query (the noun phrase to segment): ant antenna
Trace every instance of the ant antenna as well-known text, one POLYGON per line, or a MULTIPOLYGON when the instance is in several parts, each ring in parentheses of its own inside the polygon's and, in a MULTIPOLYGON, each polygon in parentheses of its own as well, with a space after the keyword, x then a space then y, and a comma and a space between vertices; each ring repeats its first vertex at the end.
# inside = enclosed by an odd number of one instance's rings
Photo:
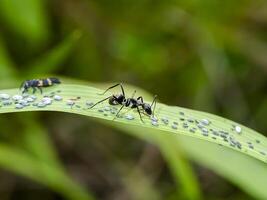
POLYGON ((154 117, 154 113, 156 105, 156 101, 157 95, 155 95, 153 100, 151 104, 151 108, 152 107, 154 103, 153 113, 153 117, 154 117))
POLYGON ((136 93, 136 90, 135 89, 132 95, 132 97, 133 99, 136 93))
POLYGON ((93 108, 93 107, 102 102, 110 98, 111 97, 113 96, 110 96, 106 98, 99 101, 90 107, 89 109, 93 108))
POLYGON ((122 83, 117 83, 119 84, 116 84, 108 88, 101 94, 98 95, 104 95, 107 91, 116 87, 119 86, 121 87, 122 94, 125 96, 124 88, 123 87, 122 83))

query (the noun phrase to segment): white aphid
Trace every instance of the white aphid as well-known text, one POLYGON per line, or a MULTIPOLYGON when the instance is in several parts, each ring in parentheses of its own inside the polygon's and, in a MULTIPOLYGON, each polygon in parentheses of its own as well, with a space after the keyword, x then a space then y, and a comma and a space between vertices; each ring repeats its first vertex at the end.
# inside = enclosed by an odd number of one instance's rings
POLYGON ((34 100, 38 99, 37 98, 35 95, 31 95, 30 98, 32 98, 34 100))
POLYGON ((210 124, 210 121, 206 119, 202 119, 200 122, 201 124, 206 126, 210 124))
POLYGON ((18 109, 22 109, 24 106, 20 104, 15 104, 15 108, 18 109))
POLYGON ((107 106, 103 109, 106 111, 110 111, 111 109, 111 108, 107 106))
POLYGON ((8 100, 3 100, 2 103, 2 105, 7 106, 12 104, 12 101, 8 100))
POLYGON ((154 126, 158 126, 158 125, 157 121, 153 121, 152 119, 151 124, 154 126))
POLYGON ((29 97, 25 99, 27 102, 32 102, 36 99, 34 99, 30 97, 29 97))
POLYGON ((59 101, 63 100, 62 99, 62 97, 58 95, 55 95, 54 98, 54 100, 59 101))
POLYGON ((235 130, 237 133, 241 133, 242 132, 242 128, 239 126, 235 126, 235 130))
POLYGON ((40 102, 37 104, 38 105, 36 106, 41 108, 46 106, 47 105, 42 102, 40 102))
POLYGON ((158 122, 158 120, 155 116, 151 116, 151 120, 155 122, 158 122))
POLYGON ((128 120, 133 120, 134 118, 134 116, 128 114, 124 117, 128 120))
POLYGON ((0 96, 0 98, 6 100, 10 99, 10 95, 3 93, 1 93, 0 96))
POLYGON ((52 103, 52 99, 48 97, 44 97, 42 100, 42 104, 43 103, 46 105, 50 105, 52 103))
POLYGON ((18 103, 24 106, 27 106, 28 105, 28 101, 23 99, 22 99, 18 101, 18 103))
POLYGON ((89 106, 95 105, 94 104, 94 103, 90 101, 86 101, 86 105, 89 106))
POLYGON ((11 98, 15 101, 17 101, 22 99, 24 98, 20 95, 15 95, 11 98))

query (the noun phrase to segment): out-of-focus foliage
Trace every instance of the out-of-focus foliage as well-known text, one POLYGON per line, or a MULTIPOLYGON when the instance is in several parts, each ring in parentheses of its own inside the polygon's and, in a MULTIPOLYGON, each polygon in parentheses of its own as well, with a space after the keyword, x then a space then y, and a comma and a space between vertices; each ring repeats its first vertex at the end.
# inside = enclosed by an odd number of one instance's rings
MULTIPOLYGON (((119 0, 115 1, 97 0, 2 0, 0 4, 0 88, 15 87, 24 79, 46 76, 54 74, 90 81, 113 82, 127 82, 141 87, 159 96, 162 102, 211 112, 242 123, 264 133, 267 129, 265 121, 267 113, 266 98, 267 48, 266 37, 267 17, 266 12, 267 4, 264 0, 226 1, 203 0, 161 1, 144 0, 132 1, 119 0)), ((67 198, 76 198, 70 194, 85 196, 84 191, 72 180, 76 180, 100 199, 124 199, 135 198, 142 199, 153 198, 176 199, 186 193, 186 189, 178 184, 187 180, 177 176, 172 177, 157 147, 147 143, 122 134, 117 134, 117 131, 100 125, 83 118, 69 115, 45 113, 32 115, 16 114, 2 115, 0 119, 0 139, 7 156, 20 148, 26 153, 24 159, 38 164, 39 159, 48 164, 51 169, 60 171, 67 181, 56 186, 44 179, 44 186, 2 171, 0 182, 2 189, 0 193, 1 199, 57 199, 55 191, 67 198), (70 185, 76 185, 72 191, 70 185), (20 128, 24 134, 18 132, 20 128)), ((199 182, 198 186, 192 183, 192 187, 200 189, 205 199, 231 198, 251 199, 254 192, 244 185, 248 180, 243 179, 233 180, 231 173, 222 165, 216 165, 216 158, 211 162, 204 156, 197 157, 188 151, 181 150, 181 157, 189 168, 189 176, 195 176, 199 182), (190 166, 183 151, 189 155, 194 166, 190 166), (207 168, 211 169, 221 175, 216 175, 207 168)))

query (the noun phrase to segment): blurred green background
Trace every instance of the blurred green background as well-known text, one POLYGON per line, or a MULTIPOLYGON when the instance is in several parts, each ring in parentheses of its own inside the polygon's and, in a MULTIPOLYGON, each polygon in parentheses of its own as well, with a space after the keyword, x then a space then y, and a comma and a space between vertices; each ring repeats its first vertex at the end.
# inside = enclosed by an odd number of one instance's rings
MULTIPOLYGON (((91 82, 123 82, 137 86, 159 96, 160 101, 170 105, 176 105, 209 112, 240 122, 264 134, 266 130, 267 104, 266 94, 267 84, 267 2, 262 0, 230 0, 175 0, 171 1, 145 0, 111 0, 0 0, 0 88, 16 87, 25 79, 53 75, 91 82)), ((47 112, 39 113, 5 114, 0 116, 0 152, 3 162, 0 158, 0 199, 89 199, 90 194, 96 198, 108 200, 115 199, 186 199, 183 189, 170 172, 169 168, 158 147, 139 139, 119 133, 119 131, 84 117, 68 114, 47 112), (46 178, 40 176, 38 159, 49 166, 44 166, 46 178), (4 163, 8 157, 17 158, 17 166, 4 163), (34 161, 28 155, 34 156, 34 161)), ((189 162, 193 177, 197 180, 199 193, 190 199, 255 199, 248 192, 191 159, 189 162)))

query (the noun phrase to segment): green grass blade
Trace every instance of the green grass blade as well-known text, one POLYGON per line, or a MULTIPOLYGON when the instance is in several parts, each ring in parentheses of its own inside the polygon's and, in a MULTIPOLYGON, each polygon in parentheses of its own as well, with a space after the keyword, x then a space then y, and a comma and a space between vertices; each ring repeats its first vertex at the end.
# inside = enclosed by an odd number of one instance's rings
POLYGON ((23 148, 30 152, 35 158, 44 162, 48 163, 48 164, 61 169, 63 170, 63 168, 60 164, 60 162, 57 157, 56 151, 48 135, 45 130, 38 121, 38 117, 37 113, 27 113, 27 115, 18 115, 20 122, 23 126, 23 134, 21 134, 21 138, 22 137, 20 142, 23 148))
POLYGON ((67 199, 73 200, 80 199, 85 200, 89 200, 94 199, 78 186, 73 181, 68 178, 61 169, 58 169, 46 163, 39 160, 34 159, 33 157, 28 155, 25 151, 18 149, 2 144, 0 144, 0 165, 4 168, 10 171, 14 171, 18 174, 28 177, 51 188, 58 192, 67 199))
POLYGON ((231 149, 226 149, 218 147, 216 144, 208 143, 202 140, 197 140, 193 138, 183 137, 183 136, 179 138, 180 144, 189 157, 197 162, 202 165, 210 169, 233 183, 248 193, 253 197, 255 197, 251 199, 267 199, 267 194, 265 186, 267 183, 267 167, 266 163, 264 163, 251 157, 245 155, 231 149))
MULTIPOLYGON (((157 145, 162 149, 162 143, 167 143, 168 147, 173 149, 173 151, 177 151, 177 143, 178 145, 178 155, 181 150, 192 160, 210 169, 241 188, 252 196, 258 199, 267 199, 267 193, 265 186, 267 183, 267 164, 251 157, 229 148, 224 148, 214 143, 183 135, 162 134, 159 130, 150 129, 146 130, 145 134, 143 134, 144 131, 142 127, 133 126, 125 125, 121 125, 116 123, 112 125, 118 129, 139 138, 144 139, 157 145), (165 141, 161 142, 166 139, 169 143, 165 141)), ((169 165, 173 165, 171 162, 169 165)))
POLYGON ((172 172, 174 177, 179 181, 177 184, 178 187, 177 191, 181 191, 184 193, 182 194, 184 199, 193 200, 202 199, 201 196, 201 192, 199 188, 198 181, 197 182, 196 177, 193 173, 192 167, 190 165, 187 161, 183 152, 179 146, 180 142, 169 137, 166 137, 160 134, 155 135, 159 137, 154 137, 164 157, 168 163, 169 168, 171 168, 171 172, 172 172))
MULTIPOLYGON (((267 178, 264 172, 267 172, 266 164, 266 138, 258 133, 246 127, 231 121, 211 114, 177 107, 173 107, 162 104, 157 104, 156 115, 159 119, 158 126, 151 125, 151 119, 144 117, 145 123, 141 122, 137 113, 135 112, 123 110, 124 115, 129 114, 135 117, 134 121, 123 118, 117 118, 113 124, 118 127, 141 137, 153 140, 153 136, 149 132, 159 133, 160 132, 169 133, 172 135, 161 134, 163 138, 169 136, 175 137, 177 139, 186 138, 188 146, 186 152, 194 158, 200 153, 207 156, 214 153, 221 161, 221 170, 218 164, 204 161, 199 158, 200 162, 207 166, 219 170, 215 171, 231 179, 231 175, 239 178, 231 180, 247 190, 255 196, 266 197, 267 195, 263 190, 257 193, 257 188, 248 189, 249 181, 248 177, 258 177, 252 170, 243 165, 242 162, 253 165, 255 169, 261 169, 261 177, 265 177, 265 179, 260 179, 261 184, 267 178), (209 136, 205 136, 198 128, 194 133, 190 132, 190 128, 183 128, 183 123, 187 123, 191 127, 196 126, 195 122, 185 122, 189 119, 197 120, 206 119, 211 122, 207 127, 209 136), (236 167, 233 168, 225 166, 236 162, 240 158, 242 158, 238 166, 239 169, 247 170, 247 172, 236 176, 239 171, 236 167), (226 142, 222 136, 213 135, 211 129, 217 131, 223 131, 228 133, 226 142), (192 150, 190 143, 194 146, 194 141, 206 142, 203 145, 197 146, 197 151, 192 150), (170 120, 168 125, 164 125, 160 120, 162 117, 166 117, 170 120), (240 134, 233 130, 233 125, 241 127, 242 131, 240 134), (214 146, 214 152, 207 152, 205 147, 214 146), (234 155, 233 160, 223 156, 225 151, 225 155, 234 155), (174 121, 179 123, 176 130, 172 126, 174 121), (242 145, 240 150, 236 145, 236 141, 242 145), (145 130, 143 127, 151 128, 145 130), (183 122, 180 118, 184 118, 183 122)), ((63 97, 63 101, 55 101, 50 105, 43 108, 39 108, 35 106, 29 106, 22 109, 15 109, 14 104, 9 106, 1 106, 0 113, 27 111, 57 111, 73 113, 100 118, 112 121, 114 117, 108 110, 108 102, 101 103, 93 109, 87 109, 86 102, 95 102, 102 99, 103 96, 98 95, 102 90, 91 87, 80 85, 68 85, 62 84, 62 85, 46 89, 44 94, 49 95, 53 92, 60 91, 59 95, 63 97), (82 99, 77 100, 72 108, 67 104, 67 100, 79 97, 82 99)), ((10 90, 0 91, 0 93, 17 94, 19 89, 12 89, 10 90)), ((37 94, 38 98, 42 98, 41 94, 37 94)), ((177 143, 183 147, 183 144, 177 143)))
MULTIPOLYGON (((267 151, 267 139, 262 135, 242 125, 215 115, 210 114, 203 112, 188 109, 174 106, 168 106, 164 104, 158 103, 155 114, 159 120, 156 125, 152 125, 151 120, 147 117, 144 116, 144 123, 141 122, 137 113, 128 109, 127 112, 133 116, 135 120, 128 120, 124 118, 117 118, 113 121, 149 128, 151 128, 174 134, 180 134, 212 142, 223 146, 226 148, 230 148, 260 160, 266 163, 267 161, 267 156, 265 155, 267 151), (204 119, 208 120, 211 124, 207 126, 201 125, 206 133, 204 133, 197 128, 195 121, 200 121, 204 119), (163 118, 168 118, 169 124, 165 125, 161 120, 163 118), (234 130, 234 126, 240 127, 242 131, 238 133, 234 130), (223 136, 214 135, 211 130, 216 131, 216 134, 219 134, 223 136), (173 122, 179 124, 175 128, 173 122), (192 128, 196 128, 193 133, 192 128), (188 128, 184 128, 187 124, 188 128), (238 148, 239 144, 242 147, 238 148)), ((22 109, 16 109, 14 105, 6 106, 1 106, 0 113, 4 113, 26 111, 57 111, 73 113, 109 120, 113 120, 114 115, 104 109, 109 105, 106 101, 92 109, 88 109, 85 102, 96 102, 104 98, 100 94, 103 90, 91 87, 80 85, 70 85, 62 84, 61 86, 46 89, 45 95, 51 95, 51 93, 60 90, 59 96, 63 97, 63 101, 55 101, 52 105, 42 108, 35 106, 29 106, 22 109), (81 97, 81 99, 76 100, 73 107, 66 104, 69 99, 74 99, 77 97, 81 97)), ((0 91, 2 93, 7 93, 11 95, 19 94, 17 89, 0 91)), ((41 94, 37 94, 38 99, 42 98, 41 94)), ((126 113, 126 109, 121 112, 126 113)), ((104 97, 111 95, 110 93, 104 97)))

